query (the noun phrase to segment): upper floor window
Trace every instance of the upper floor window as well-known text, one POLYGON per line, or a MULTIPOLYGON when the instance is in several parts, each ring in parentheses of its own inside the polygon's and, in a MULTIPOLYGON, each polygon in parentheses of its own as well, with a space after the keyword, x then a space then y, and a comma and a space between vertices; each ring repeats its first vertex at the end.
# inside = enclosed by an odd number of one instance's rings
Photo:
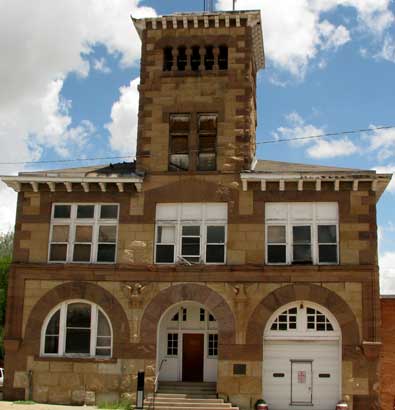
POLYGON ((227 215, 227 204, 223 203, 185 203, 181 204, 158 204, 156 211, 156 235, 155 258, 156 263, 167 264, 172 264, 181 261, 191 263, 224 264, 226 259, 226 237, 227 215))
POLYGON ((267 203, 265 210, 266 234, 266 262, 272 264, 338 264, 338 203, 267 203))
POLYGON ((163 71, 172 71, 173 63, 173 51, 171 47, 167 47, 163 49, 164 60, 163 67, 163 71))
POLYGON ((190 121, 190 114, 171 114, 169 121, 169 152, 169 170, 177 171, 178 170, 187 171, 189 168, 189 149, 190 121))
POLYGON ((112 332, 109 320, 103 311, 95 304, 85 301, 72 301, 63 303, 50 313, 43 325, 41 340, 41 354, 51 356, 95 357, 111 357, 112 351, 112 332))
POLYGON ((198 160, 198 169, 207 171, 208 170, 216 170, 216 150, 217 128, 217 114, 200 114, 198 118, 199 147, 198 160))
POLYGON ((171 114, 169 118, 169 171, 185 171, 192 170, 211 171, 216 170, 217 166, 216 161, 217 157, 216 153, 217 147, 217 114, 213 113, 189 114, 171 114), (197 146, 198 150, 194 149, 190 151, 190 147, 197 146), (192 128, 192 123, 196 124, 192 128))
POLYGON ((49 247, 49 262, 102 263, 114 263, 116 258, 117 233, 119 208, 118 204, 54 204, 52 210, 51 225, 49 247))
POLYGON ((175 69, 179 71, 194 71, 194 72, 202 70, 208 71, 212 71, 216 69, 223 70, 228 70, 228 46, 224 45, 219 46, 213 45, 207 45, 203 46, 195 45, 191 47, 182 46, 174 47, 168 46, 163 49, 163 72, 173 71, 175 69))

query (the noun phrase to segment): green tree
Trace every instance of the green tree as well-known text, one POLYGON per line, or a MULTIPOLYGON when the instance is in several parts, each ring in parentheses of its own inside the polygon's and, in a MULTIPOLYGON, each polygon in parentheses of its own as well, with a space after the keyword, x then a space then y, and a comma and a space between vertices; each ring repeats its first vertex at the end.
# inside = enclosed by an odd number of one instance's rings
POLYGON ((7 295, 8 273, 12 258, 13 238, 13 234, 14 233, 10 232, 5 234, 0 234, 0 358, 4 358, 3 342, 4 330, 5 316, 7 295))

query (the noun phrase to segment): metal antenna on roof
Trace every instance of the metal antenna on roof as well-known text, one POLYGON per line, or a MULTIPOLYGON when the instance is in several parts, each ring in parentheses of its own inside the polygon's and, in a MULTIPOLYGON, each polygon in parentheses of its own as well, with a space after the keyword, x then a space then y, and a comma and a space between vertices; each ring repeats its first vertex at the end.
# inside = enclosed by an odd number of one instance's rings
POLYGON ((235 11, 236 3, 237 0, 233 0, 233 11, 235 11))

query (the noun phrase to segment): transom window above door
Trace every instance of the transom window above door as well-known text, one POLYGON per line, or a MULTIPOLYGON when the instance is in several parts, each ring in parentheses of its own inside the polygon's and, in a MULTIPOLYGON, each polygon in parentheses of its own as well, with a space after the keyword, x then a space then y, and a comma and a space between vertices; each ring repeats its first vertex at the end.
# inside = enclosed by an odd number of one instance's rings
POLYGON ((52 210, 51 225, 49 245, 49 262, 95 263, 115 263, 116 257, 119 204, 58 204, 54 203, 52 210))
POLYGON ((62 303, 50 313, 45 321, 42 329, 41 344, 41 355, 46 356, 98 357, 111 357, 112 351, 112 332, 109 320, 104 312, 95 304, 85 301, 71 301, 62 303))
POLYGON ((271 264, 337 264, 339 260, 338 219, 338 203, 266 203, 265 208, 266 240, 266 263, 271 264))
POLYGON ((159 264, 173 264, 179 262, 189 264, 197 263, 214 264, 224 264, 226 259, 227 207, 227 203, 183 203, 181 204, 158 204, 156 210, 156 233, 155 262, 159 264))

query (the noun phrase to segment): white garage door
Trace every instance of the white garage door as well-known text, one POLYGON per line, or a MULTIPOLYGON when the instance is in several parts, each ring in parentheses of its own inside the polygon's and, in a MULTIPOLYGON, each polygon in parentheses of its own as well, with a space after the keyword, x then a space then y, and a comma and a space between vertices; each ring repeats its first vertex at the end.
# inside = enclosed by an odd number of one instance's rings
POLYGON ((269 323, 265 332, 263 366, 263 396, 269 406, 270 410, 289 410, 293 409, 302 410, 334 410, 341 395, 340 387, 341 367, 339 328, 334 318, 320 307, 308 307, 304 302, 282 308, 269 323))

